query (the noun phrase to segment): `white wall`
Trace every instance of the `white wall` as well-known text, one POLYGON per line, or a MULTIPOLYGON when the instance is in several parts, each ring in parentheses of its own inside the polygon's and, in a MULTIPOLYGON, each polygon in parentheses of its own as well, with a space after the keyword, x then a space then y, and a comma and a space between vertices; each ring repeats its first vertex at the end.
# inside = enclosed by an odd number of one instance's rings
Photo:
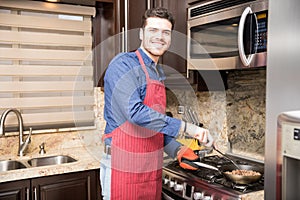
POLYGON ((269 7, 268 52, 267 74, 266 109, 266 132, 265 155, 265 199, 272 200, 276 199, 276 139, 277 117, 282 111, 296 110, 300 110, 300 25, 300 11, 299 13, 300 4, 300 0, 269 0, 269 7))

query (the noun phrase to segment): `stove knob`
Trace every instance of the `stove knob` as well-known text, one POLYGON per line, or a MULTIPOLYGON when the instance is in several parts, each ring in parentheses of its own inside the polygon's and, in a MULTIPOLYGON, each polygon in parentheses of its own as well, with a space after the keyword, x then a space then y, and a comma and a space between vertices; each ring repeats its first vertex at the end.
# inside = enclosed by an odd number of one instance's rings
POLYGON ((165 185, 168 184, 169 180, 168 178, 164 178, 163 180, 165 185))
POLYGON ((170 180, 169 182, 169 186, 170 188, 174 187, 175 183, 174 181, 170 180))
POLYGON ((183 185, 181 184, 175 184, 174 186, 174 190, 177 191, 182 191, 183 189, 183 185))
POLYGON ((194 196, 193 194, 195 200, 199 200, 203 198, 203 193, 199 192, 194 192, 194 196))

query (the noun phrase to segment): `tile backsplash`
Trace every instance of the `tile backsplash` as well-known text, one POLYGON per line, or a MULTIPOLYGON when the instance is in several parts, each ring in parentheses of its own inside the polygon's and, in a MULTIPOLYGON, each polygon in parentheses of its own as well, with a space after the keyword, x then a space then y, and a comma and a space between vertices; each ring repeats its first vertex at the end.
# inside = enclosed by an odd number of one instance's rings
POLYGON ((266 70, 263 68, 257 68, 259 69, 235 71, 229 74, 228 80, 227 103, 227 125, 228 123, 227 131, 228 139, 232 145, 232 149, 243 152, 246 152, 262 156, 264 156, 265 132, 266 101, 266 70))
POLYGON ((177 113, 177 107, 181 104, 192 107, 198 114, 200 120, 210 131, 214 136, 220 149, 224 151, 232 151, 233 153, 261 160, 264 160, 265 125, 266 82, 266 72, 265 68, 258 68, 254 69, 233 70, 227 72, 227 79, 228 89, 224 91, 193 92, 188 90, 174 91, 168 91, 168 109, 176 118, 182 118, 182 116, 177 113))

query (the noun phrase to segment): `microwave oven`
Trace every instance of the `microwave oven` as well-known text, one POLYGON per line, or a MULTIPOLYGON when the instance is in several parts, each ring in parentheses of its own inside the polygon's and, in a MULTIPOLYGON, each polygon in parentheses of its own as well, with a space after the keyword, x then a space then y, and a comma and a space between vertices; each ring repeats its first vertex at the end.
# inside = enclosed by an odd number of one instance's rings
POLYGON ((268 15, 268 0, 217 0, 211 1, 201 1, 201 3, 191 5, 188 9, 187 34, 188 35, 187 44, 187 70, 220 70, 237 69, 266 66, 267 50, 267 37, 268 15))

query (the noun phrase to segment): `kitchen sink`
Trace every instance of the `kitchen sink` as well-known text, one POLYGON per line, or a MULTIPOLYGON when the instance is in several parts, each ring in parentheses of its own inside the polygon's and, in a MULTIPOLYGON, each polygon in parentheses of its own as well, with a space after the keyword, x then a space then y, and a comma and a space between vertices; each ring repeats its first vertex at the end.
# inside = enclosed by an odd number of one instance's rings
POLYGON ((13 170, 26 168, 26 166, 20 162, 19 161, 11 160, 4 160, 0 161, 0 172, 8 171, 13 170))
POLYGON ((77 160, 69 156, 65 155, 56 155, 58 156, 41 157, 37 158, 33 158, 29 160, 28 159, 28 164, 33 167, 45 166, 52 165, 62 164, 76 162, 77 160))

